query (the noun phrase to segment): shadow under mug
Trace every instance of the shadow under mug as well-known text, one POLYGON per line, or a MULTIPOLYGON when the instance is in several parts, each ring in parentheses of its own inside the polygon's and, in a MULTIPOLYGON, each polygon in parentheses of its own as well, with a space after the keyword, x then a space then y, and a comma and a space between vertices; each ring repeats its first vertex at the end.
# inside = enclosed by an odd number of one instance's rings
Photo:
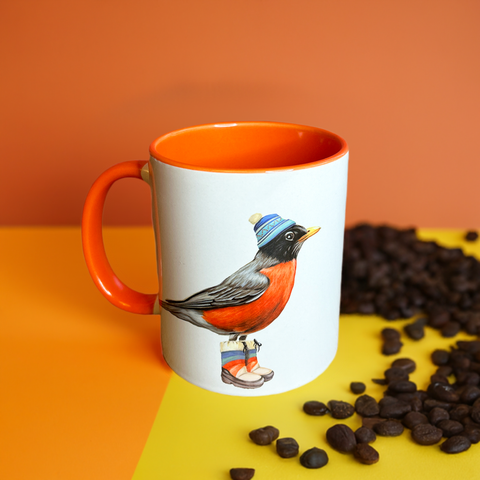
POLYGON ((254 396, 281 393, 308 383, 322 373, 334 358, 337 346, 348 161, 347 143, 336 134, 314 127, 272 122, 237 122, 204 125, 178 130, 162 136, 150 145, 150 160, 119 163, 103 173, 92 186, 85 203, 82 222, 82 238, 85 259, 92 278, 102 294, 117 307, 137 314, 161 314, 163 355, 171 368, 184 379, 205 389, 229 395, 254 396), (138 178, 151 186, 153 225, 156 243, 159 292, 147 294, 133 290, 117 277, 108 262, 102 238, 102 213, 108 190, 117 180, 129 177, 138 178))

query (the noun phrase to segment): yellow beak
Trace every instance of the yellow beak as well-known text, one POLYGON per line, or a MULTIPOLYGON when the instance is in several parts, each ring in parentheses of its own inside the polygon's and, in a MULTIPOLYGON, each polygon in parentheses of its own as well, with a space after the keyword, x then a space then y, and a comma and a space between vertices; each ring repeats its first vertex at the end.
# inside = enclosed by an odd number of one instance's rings
POLYGON ((321 227, 311 227, 307 229, 307 233, 298 240, 298 242, 303 242, 314 235, 319 231, 321 227))

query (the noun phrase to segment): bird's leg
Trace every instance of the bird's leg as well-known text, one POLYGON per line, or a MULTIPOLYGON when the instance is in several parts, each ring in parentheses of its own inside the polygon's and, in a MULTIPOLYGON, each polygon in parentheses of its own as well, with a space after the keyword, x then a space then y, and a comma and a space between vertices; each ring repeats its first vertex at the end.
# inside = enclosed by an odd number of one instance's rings
POLYGON ((246 340, 247 335, 242 335, 240 336, 239 337, 239 341, 243 341, 242 342, 246 340))
POLYGON ((257 374, 262 376, 266 382, 272 379, 274 375, 274 373, 271 369, 262 367, 261 368, 258 362, 257 355, 259 351, 262 344, 256 340, 245 341, 247 352, 246 354, 247 358, 246 366, 248 372, 257 374))
POLYGON ((239 334, 238 333, 234 333, 229 336, 229 341, 237 341, 237 340, 239 336, 239 334))

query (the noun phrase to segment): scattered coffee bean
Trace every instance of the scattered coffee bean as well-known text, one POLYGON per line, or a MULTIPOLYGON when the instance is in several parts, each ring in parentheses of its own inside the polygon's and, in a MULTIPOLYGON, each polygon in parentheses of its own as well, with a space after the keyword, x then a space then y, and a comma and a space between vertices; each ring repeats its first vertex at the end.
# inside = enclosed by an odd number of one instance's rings
POLYGON ((407 372, 407 374, 413 373, 416 369, 416 365, 415 361, 409 358, 401 358, 394 360, 391 365, 392 368, 401 368, 407 372))
POLYGON ((328 404, 329 409, 333 418, 338 419, 343 419, 351 417, 355 413, 354 407, 350 404, 346 402, 342 401, 331 400, 328 404))
POLYGON ((432 425, 436 425, 441 421, 450 419, 450 416, 448 411, 442 408, 436 407, 435 407, 428 413, 428 417, 429 421, 432 425))
POLYGON ((396 341, 400 340, 401 335, 399 331, 393 328, 384 328, 381 332, 382 338, 386 341, 396 341))
POLYGON ((328 429, 326 433, 326 437, 327 441, 332 448, 342 453, 351 453, 355 447, 357 443, 355 435, 351 428, 349 426, 342 424, 336 424, 328 429))
POLYGON ((407 380, 409 379, 409 375, 405 368, 397 367, 392 367, 384 371, 385 380, 386 378, 388 385, 392 382, 403 380, 407 380))
POLYGON ((460 435, 464 436, 469 439, 469 440, 472 444, 476 444, 480 442, 480 426, 476 426, 469 424, 470 425, 465 425, 464 429, 461 433, 460 435))
POLYGON ((471 445, 470 441, 466 436, 456 435, 458 436, 453 436, 449 438, 443 443, 442 443, 440 447, 442 451, 446 453, 453 454, 460 453, 469 449, 471 445))
POLYGON ((460 434, 464 429, 464 425, 460 422, 448 419, 446 419, 438 422, 436 426, 443 431, 443 436, 448 438, 460 434))
POLYGON ((425 324, 425 319, 420 319, 410 324, 407 324, 404 328, 404 330, 408 337, 414 340, 418 340, 422 339, 425 335, 425 328, 424 330, 425 324))
POLYGON ((461 327, 460 323, 453 321, 448 321, 441 329, 441 334, 443 337, 450 338, 455 336, 460 332, 461 328, 461 327))
POLYGON ((454 387, 450 385, 446 385, 442 383, 434 383, 429 385, 427 392, 435 399, 443 402, 452 403, 457 403, 460 399, 459 395, 456 392, 454 387))
POLYGON ((475 231, 468 231, 464 237, 466 241, 472 242, 478 239, 479 234, 475 231))
POLYGON ((375 417, 363 417, 362 420, 362 426, 373 429, 374 425, 385 421, 386 420, 382 418, 377 416, 373 416, 375 417))
POLYGON ((380 407, 376 400, 372 397, 366 394, 360 396, 356 399, 354 407, 356 412, 360 415, 364 417, 370 417, 378 415, 380 411, 380 407))
POLYGON ((354 432, 357 443, 373 443, 376 439, 376 435, 373 429, 363 426, 361 427, 360 427, 354 432))
POLYGON ((470 412, 470 416, 473 421, 479 424, 480 424, 480 404, 474 404, 470 412))
POLYGON ((375 424, 373 427, 374 431, 379 435, 389 437, 398 436, 402 434, 404 430, 403 426, 400 422, 393 420, 387 420, 383 422, 375 424))
POLYGON ((303 406, 303 411, 309 415, 316 416, 321 416, 325 415, 328 411, 328 410, 327 406, 323 403, 318 401, 307 401, 303 406))
POLYGON ((360 394, 364 393, 366 389, 366 385, 362 382, 351 382, 350 386, 350 390, 355 394, 360 394))
POLYGON ((361 443, 356 445, 353 451, 354 458, 363 464, 369 465, 377 463, 379 460, 379 454, 373 447, 366 443, 361 443))
POLYGON ((450 409, 449 414, 449 418, 453 420, 460 421, 462 420, 469 415, 470 411, 470 407, 468 405, 462 404, 457 404, 459 405, 455 405, 450 409))
POLYGON ((444 377, 449 377, 453 372, 453 368, 447 365, 437 367, 436 374, 441 375, 444 377))
POLYGON ((416 425, 423 424, 428 424, 429 420, 428 420, 427 416, 422 413, 416 411, 412 411, 408 413, 407 413, 403 419, 402 424, 406 427, 412 430, 416 425))
POLYGON ((379 385, 387 385, 388 383, 386 379, 372 379, 372 382, 379 385))
POLYGON ((399 380, 391 382, 388 385, 388 391, 395 393, 412 393, 416 391, 417 387, 415 383, 408 380, 399 380))
POLYGON ((382 354, 387 356, 392 355, 399 353, 403 344, 401 341, 397 340, 388 340, 383 343, 382 350, 382 354))
POLYGON ((442 408, 448 411, 452 408, 452 405, 449 403, 431 398, 427 398, 423 403, 424 410, 427 412, 431 411, 433 408, 438 407, 442 408))
POLYGON ((432 352, 431 359, 434 365, 440 366, 445 365, 448 363, 450 355, 448 351, 440 349, 436 349, 433 353, 432 352))
POLYGON ((291 458, 296 456, 299 452, 299 446, 297 442, 294 438, 288 437, 283 438, 279 438, 276 443, 276 450, 279 456, 283 458, 291 458))
POLYGON ((250 439, 257 445, 268 445, 278 438, 279 434, 279 430, 272 426, 268 426, 251 431, 249 434, 250 439))
POLYGON ((300 461, 301 465, 307 468, 314 469, 323 467, 327 464, 329 459, 327 454, 325 450, 314 447, 304 452, 301 456, 300 461))
POLYGON ((412 439, 417 443, 421 445, 433 445, 439 442, 443 435, 443 431, 433 425, 427 423, 422 423, 416 425, 412 430, 412 439))
POLYGON ((388 419, 400 419, 404 417, 407 413, 411 412, 412 408, 410 404, 402 401, 398 401, 389 405, 383 406, 380 411, 380 417, 388 419))
POLYGON ((252 479, 255 473, 255 469, 251 468, 232 468, 230 471, 230 476, 232 480, 248 480, 252 479))

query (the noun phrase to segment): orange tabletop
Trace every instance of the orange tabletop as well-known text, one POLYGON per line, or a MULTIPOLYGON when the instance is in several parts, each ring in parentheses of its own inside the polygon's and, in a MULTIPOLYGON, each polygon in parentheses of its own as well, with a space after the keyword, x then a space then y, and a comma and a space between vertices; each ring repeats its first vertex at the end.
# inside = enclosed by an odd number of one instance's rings
MULTIPOLYGON (((374 445, 380 453, 380 462, 372 466, 359 465, 350 457, 333 451, 326 443, 325 430, 337 421, 329 417, 309 417, 301 411, 306 400, 328 401, 334 399, 354 402, 355 396, 349 390, 350 381, 364 381, 367 385, 367 393, 379 399, 383 388, 372 383, 371 378, 379 378, 395 357, 414 357, 418 366, 411 379, 424 389, 435 368, 429 360, 430 352, 437 348, 446 348, 460 338, 473 338, 463 334, 454 339, 443 339, 438 331, 428 330, 425 338, 419 343, 404 337, 402 353, 392 357, 381 356, 379 331, 386 326, 403 327, 408 321, 387 322, 375 316, 342 316, 340 323, 340 342, 337 356, 327 371, 310 384, 288 393, 267 397, 244 398, 218 395, 191 385, 172 373, 162 360, 160 345, 160 321, 158 317, 129 314, 109 304, 93 285, 83 261, 79 228, 2 228, 0 232, 0 300, 1 335, 0 356, 2 393, 0 397, 0 478, 5 479, 179 479, 190 478, 227 479, 230 467, 256 468, 255 478, 302 479, 322 474, 337 479, 434 478, 454 478, 459 468, 465 478, 479 479, 480 445, 458 455, 445 455, 437 446, 421 447, 413 443, 407 431, 399 438, 379 438, 374 445), (298 459, 280 459, 272 446, 260 447, 249 441, 248 431, 268 424, 276 425, 282 435, 296 438, 302 451, 314 446, 327 450, 331 462, 320 471, 310 471, 300 466, 298 459)), ((150 228, 107 228, 104 233, 107 252, 114 269, 131 287, 141 291, 154 292, 156 288, 154 239, 150 228)), ((435 239, 446 246, 461 246, 466 253, 480 255, 480 242, 463 242, 463 231, 419 231, 421 238, 435 239)), ((361 424, 357 415, 343 422, 355 428, 361 424)))

